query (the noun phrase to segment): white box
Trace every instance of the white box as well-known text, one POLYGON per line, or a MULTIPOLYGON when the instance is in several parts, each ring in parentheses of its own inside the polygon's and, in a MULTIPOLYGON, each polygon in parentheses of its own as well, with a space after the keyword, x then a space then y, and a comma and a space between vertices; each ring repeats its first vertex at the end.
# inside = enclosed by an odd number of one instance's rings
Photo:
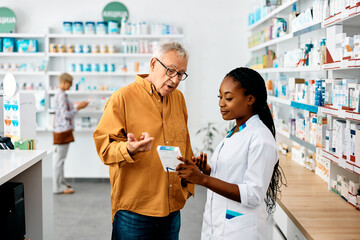
POLYGON ((359 169, 360 167, 360 130, 358 129, 356 130, 355 143, 355 164, 359 169))
POLYGON ((353 195, 357 195, 357 194, 359 187, 359 183, 357 182, 349 181, 349 193, 351 193, 353 195))
POLYGON ((351 124, 350 127, 350 160, 354 165, 356 162, 356 130, 358 130, 360 129, 360 125, 358 124, 351 124))
POLYGON ((331 63, 334 62, 339 61, 342 59, 338 58, 336 51, 336 35, 342 33, 343 33, 343 25, 336 25, 326 28, 326 37, 327 41, 326 43, 327 51, 331 58, 327 57, 327 63, 331 63))
POLYGON ((342 196, 346 199, 348 199, 349 195, 349 184, 347 182, 343 181, 341 184, 341 196, 342 196))

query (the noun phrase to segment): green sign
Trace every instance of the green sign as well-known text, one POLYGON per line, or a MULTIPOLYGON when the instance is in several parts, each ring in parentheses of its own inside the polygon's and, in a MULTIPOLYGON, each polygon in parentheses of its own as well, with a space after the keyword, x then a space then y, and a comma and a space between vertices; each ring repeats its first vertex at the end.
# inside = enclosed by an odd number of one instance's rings
POLYGON ((8 8, 4 7, 0 7, 0 33, 9 33, 14 30, 14 29, 16 25, 16 16, 12 10, 8 8))
POLYGON ((102 13, 103 19, 105 21, 117 21, 120 25, 121 23, 121 19, 124 18, 128 19, 129 17, 129 13, 127 8, 126 7, 126 6, 119 2, 111 2, 105 6, 102 13))

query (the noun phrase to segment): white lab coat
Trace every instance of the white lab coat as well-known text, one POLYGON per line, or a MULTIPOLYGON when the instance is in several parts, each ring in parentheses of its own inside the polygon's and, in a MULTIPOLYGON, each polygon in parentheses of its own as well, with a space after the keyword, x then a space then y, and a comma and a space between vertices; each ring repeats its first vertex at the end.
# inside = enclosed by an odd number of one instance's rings
POLYGON ((201 239, 204 240, 237 239, 235 240, 244 239, 248 240, 257 239, 267 239, 267 229, 266 222, 267 214, 264 200, 273 172, 274 166, 278 160, 277 144, 269 129, 263 124, 258 115, 253 115, 246 123, 246 127, 242 130, 233 134, 230 138, 224 138, 216 148, 210 162, 211 168, 211 176, 227 182, 237 184, 239 188, 241 203, 226 198, 209 190, 207 192, 207 200, 204 213, 201 239), (230 219, 225 213, 229 212, 238 215, 230 219))

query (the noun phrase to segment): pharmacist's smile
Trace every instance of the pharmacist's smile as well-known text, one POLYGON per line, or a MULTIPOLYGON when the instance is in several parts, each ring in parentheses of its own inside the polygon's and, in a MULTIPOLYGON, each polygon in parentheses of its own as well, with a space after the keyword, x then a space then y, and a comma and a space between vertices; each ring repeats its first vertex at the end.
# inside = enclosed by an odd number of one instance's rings
POLYGON ((227 114, 229 111, 220 110, 220 113, 223 115, 227 114))

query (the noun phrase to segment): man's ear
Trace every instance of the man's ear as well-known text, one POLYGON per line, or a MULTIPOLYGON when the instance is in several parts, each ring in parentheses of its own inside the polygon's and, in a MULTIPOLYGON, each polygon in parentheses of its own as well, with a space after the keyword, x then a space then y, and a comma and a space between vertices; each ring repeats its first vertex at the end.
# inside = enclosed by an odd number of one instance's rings
POLYGON ((150 70, 151 72, 154 71, 155 65, 157 61, 155 57, 153 57, 150 61, 150 70))

